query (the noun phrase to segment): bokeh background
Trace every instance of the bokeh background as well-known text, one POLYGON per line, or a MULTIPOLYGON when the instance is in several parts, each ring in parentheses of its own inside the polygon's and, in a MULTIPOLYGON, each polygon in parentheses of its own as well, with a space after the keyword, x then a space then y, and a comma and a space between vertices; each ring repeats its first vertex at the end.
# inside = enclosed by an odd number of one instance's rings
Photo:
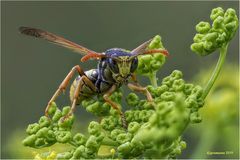
MULTIPOLYGON (((43 29, 55 33, 98 52, 102 52, 109 48, 118 47, 128 49, 132 49, 157 34, 161 35, 164 45, 169 51, 171 55, 158 74, 159 80, 175 69, 181 70, 184 74, 186 81, 203 84, 217 61, 218 54, 213 54, 206 57, 201 57, 191 52, 190 45, 195 34, 195 26, 200 20, 210 21, 209 16, 212 8, 220 6, 226 9, 230 7, 235 9, 239 15, 239 1, 233 1, 173 2, 166 2, 162 1, 156 2, 76 2, 1 2, 1 54, 1 158, 31 158, 34 151, 21 145, 21 141, 25 135, 24 131, 28 124, 36 121, 44 112, 45 107, 49 99, 65 76, 74 65, 79 64, 86 70, 96 67, 97 61, 91 61, 80 63, 81 56, 61 47, 25 36, 19 34, 18 30, 19 26, 29 26, 43 29)), ((207 105, 202 109, 203 115, 203 123, 196 125, 191 125, 185 132, 183 138, 188 145, 179 158, 238 158, 239 154, 238 122, 239 88, 239 72, 238 68, 239 50, 239 33, 237 32, 230 45, 226 63, 224 67, 229 69, 220 75, 224 80, 221 84, 219 79, 217 90, 208 97, 206 104, 210 103, 211 108, 207 105), (208 155, 208 151, 230 151, 233 153, 226 155, 208 155)), ((84 126, 89 120, 96 118, 79 107, 76 112, 80 126, 84 126)), ((58 104, 69 105, 68 92, 67 94, 58 98, 58 104)), ((139 77, 141 84, 145 85, 149 83, 147 78, 139 77)))

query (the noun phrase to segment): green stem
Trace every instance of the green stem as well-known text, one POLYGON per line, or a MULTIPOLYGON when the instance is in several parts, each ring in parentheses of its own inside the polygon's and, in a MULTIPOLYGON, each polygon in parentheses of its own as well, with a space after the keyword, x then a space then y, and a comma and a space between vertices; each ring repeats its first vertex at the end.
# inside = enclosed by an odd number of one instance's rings
POLYGON ((227 44, 222 46, 220 49, 220 55, 216 66, 211 76, 211 77, 208 82, 205 88, 204 87, 203 98, 204 100, 210 91, 220 72, 220 71, 225 60, 226 55, 228 46, 228 42, 227 44))
POLYGON ((149 74, 148 75, 148 76, 153 87, 156 88, 158 86, 157 83, 156 73, 158 72, 153 72, 149 74))

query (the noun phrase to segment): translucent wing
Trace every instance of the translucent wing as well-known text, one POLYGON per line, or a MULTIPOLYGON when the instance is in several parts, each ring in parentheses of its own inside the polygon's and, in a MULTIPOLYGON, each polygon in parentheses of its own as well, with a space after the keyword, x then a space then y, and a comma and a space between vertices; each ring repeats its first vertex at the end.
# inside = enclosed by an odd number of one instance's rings
POLYGON ((62 37, 56 35, 52 33, 42 30, 34 28, 26 27, 20 27, 19 30, 21 33, 26 35, 44 39, 48 41, 56 44, 61 46, 72 50, 75 52, 85 55, 82 60, 86 61, 87 60, 91 58, 100 58, 104 57, 104 55, 88 49, 82 46, 68 40, 62 37))
POLYGON ((167 50, 163 49, 151 49, 147 50, 148 45, 151 43, 152 39, 149 40, 143 43, 139 46, 133 50, 132 49, 131 54, 136 56, 146 54, 150 54, 161 53, 166 56, 170 55, 169 54, 167 50))

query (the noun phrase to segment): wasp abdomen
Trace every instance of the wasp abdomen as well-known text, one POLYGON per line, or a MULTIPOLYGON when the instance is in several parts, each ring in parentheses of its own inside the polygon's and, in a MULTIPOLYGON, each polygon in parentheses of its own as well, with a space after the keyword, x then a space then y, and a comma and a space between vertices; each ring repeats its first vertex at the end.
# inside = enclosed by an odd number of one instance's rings
MULTIPOLYGON (((77 76, 79 77, 76 77, 72 84, 70 88, 70 99, 72 102, 74 95, 74 93, 78 83, 80 83, 80 81, 82 81, 82 85, 80 86, 80 90, 78 100, 78 104, 83 100, 89 98, 90 98, 95 95, 96 95, 96 91, 90 87, 88 83, 81 79, 81 76, 77 76)), ((90 70, 85 72, 85 73, 88 79, 89 79, 94 85, 97 80, 98 74, 97 69, 94 69, 90 70)))

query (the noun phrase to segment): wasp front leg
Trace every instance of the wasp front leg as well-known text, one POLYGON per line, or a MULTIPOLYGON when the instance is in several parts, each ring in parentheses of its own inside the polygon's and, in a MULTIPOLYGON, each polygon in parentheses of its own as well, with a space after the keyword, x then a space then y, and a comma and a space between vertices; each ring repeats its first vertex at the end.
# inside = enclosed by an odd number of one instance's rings
POLYGON ((153 99, 150 93, 147 89, 146 87, 142 87, 140 84, 136 83, 128 83, 128 85, 127 86, 133 91, 139 92, 145 94, 147 98, 147 99, 149 102, 153 102, 153 99))
POLYGON ((51 103, 55 101, 58 96, 59 96, 61 92, 64 92, 69 83, 69 82, 74 74, 74 72, 76 72, 77 71, 80 76, 86 76, 84 72, 79 65, 76 65, 76 67, 75 65, 67 75, 60 85, 57 90, 52 97, 48 103, 48 104, 45 110, 45 116, 49 117, 48 112, 49 109, 51 105, 51 103))
POLYGON ((109 98, 112 94, 117 88, 116 84, 115 86, 114 84, 103 96, 104 100, 113 107, 113 108, 117 110, 121 117, 122 123, 124 128, 127 128, 127 124, 124 114, 120 109, 116 103, 114 102, 109 98))

